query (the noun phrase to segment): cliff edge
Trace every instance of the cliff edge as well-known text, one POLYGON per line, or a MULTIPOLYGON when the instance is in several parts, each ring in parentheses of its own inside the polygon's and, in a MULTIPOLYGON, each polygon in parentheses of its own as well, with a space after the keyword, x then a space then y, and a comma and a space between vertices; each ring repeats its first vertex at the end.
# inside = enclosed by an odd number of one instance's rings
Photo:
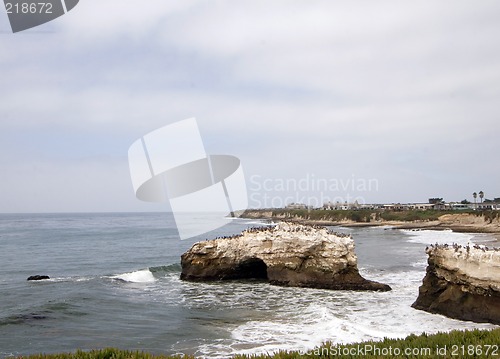
POLYGON ((406 229, 418 228, 423 229, 451 229, 457 232, 500 233, 500 211, 494 211, 459 213, 459 211, 448 213, 441 211, 423 211, 419 210, 399 211, 361 210, 353 211, 312 209, 314 210, 274 209, 250 209, 238 214, 244 218, 263 219, 292 222, 313 225, 332 226, 339 225, 355 227, 364 226, 374 226, 389 225, 395 228, 406 229))
POLYGON ((286 222, 282 222, 273 227, 267 227, 245 230, 238 236, 220 238, 194 244, 181 258, 182 271, 180 279, 194 281, 206 281, 251 278, 266 280, 276 285, 346 290, 369 290, 386 291, 392 289, 387 285, 364 279, 359 273, 357 267, 357 258, 354 251, 354 242, 351 236, 333 233, 323 227, 315 227, 286 222))
POLYGON ((487 322, 500 325, 500 250, 487 248, 482 246, 437 245, 425 249, 429 257, 427 271, 422 285, 419 289, 419 295, 412 307, 434 313, 442 314, 452 318, 477 322, 487 322))

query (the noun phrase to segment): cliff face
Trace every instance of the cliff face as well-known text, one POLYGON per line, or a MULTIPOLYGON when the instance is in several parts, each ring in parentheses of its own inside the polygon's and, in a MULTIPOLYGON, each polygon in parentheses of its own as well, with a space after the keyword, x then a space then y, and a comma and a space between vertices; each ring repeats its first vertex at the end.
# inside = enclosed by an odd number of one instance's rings
POLYGON ((428 260, 427 272, 419 291, 419 295, 412 307, 434 313, 438 313, 457 319, 500 324, 500 252, 496 249, 488 249, 477 246, 471 247, 440 245, 427 248, 428 260))
POLYGON ((369 290, 390 290, 389 286, 364 279, 360 275, 357 268, 357 258, 354 252, 354 243, 351 237, 332 233, 325 228, 321 228, 282 222, 276 226, 269 228, 250 229, 237 236, 212 240, 197 243, 181 257, 182 272, 181 279, 194 281, 251 278, 265 279, 276 285, 334 289, 369 290))
POLYGON ((500 217, 496 216, 494 212, 487 215, 478 215, 465 213, 455 214, 447 214, 439 217, 440 226, 445 227, 449 227, 458 229, 462 229, 464 231, 474 231, 479 229, 483 232, 487 232, 496 233, 500 232, 500 217))
POLYGON ((294 222, 304 224, 331 225, 360 226, 366 226, 389 225, 399 228, 407 229, 411 228, 450 229, 460 232, 471 232, 500 233, 500 215, 499 211, 491 211, 472 213, 461 213, 443 214, 439 211, 435 211, 434 215, 430 217, 424 216, 419 216, 420 211, 387 212, 390 219, 384 219, 383 211, 378 210, 368 211, 314 210, 309 211, 280 209, 270 210, 264 210, 254 209, 238 213, 241 217, 245 218, 268 219, 273 220, 294 222))

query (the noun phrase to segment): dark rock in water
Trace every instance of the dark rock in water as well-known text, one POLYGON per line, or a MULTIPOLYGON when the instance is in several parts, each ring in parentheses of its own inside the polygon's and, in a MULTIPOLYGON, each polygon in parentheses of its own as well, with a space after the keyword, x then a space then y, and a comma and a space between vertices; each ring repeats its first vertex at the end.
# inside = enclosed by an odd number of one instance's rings
POLYGON ((456 319, 478 322, 487 322, 500 325, 500 252, 479 247, 464 247, 456 245, 452 246, 444 245, 442 246, 430 246, 426 251, 429 256, 426 274, 422 285, 419 289, 419 295, 412 307, 432 313, 441 314, 456 319))
POLYGON ((357 258, 354 252, 354 240, 349 236, 332 233, 327 228, 307 226, 283 222, 274 227, 246 230, 240 235, 196 243, 193 247, 181 256, 182 271, 180 279, 194 281, 204 281, 246 279, 261 279, 275 285, 343 290, 360 290, 387 291, 392 289, 387 285, 364 279, 359 273, 357 267, 357 258))
POLYGON ((35 276, 31 276, 27 278, 27 281, 34 281, 45 280, 50 279, 50 277, 46 275, 33 275, 35 276))

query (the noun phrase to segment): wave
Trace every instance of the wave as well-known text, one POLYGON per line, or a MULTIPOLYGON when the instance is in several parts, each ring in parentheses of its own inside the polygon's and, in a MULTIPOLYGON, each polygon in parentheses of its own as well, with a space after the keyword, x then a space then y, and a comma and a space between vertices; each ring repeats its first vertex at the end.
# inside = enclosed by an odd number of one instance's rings
POLYGON ((264 221, 259 221, 253 220, 246 223, 247 224, 262 226, 274 226, 278 224, 273 221, 266 220, 264 221))
POLYGON ((410 237, 412 237, 406 241, 412 243, 419 243, 428 245, 437 243, 440 244, 449 244, 454 243, 466 245, 476 236, 474 234, 453 232, 452 230, 401 230, 401 232, 410 237))
POLYGON ((95 279, 95 277, 87 276, 75 276, 73 277, 54 277, 47 280, 45 281, 48 282, 84 282, 89 281, 93 279, 95 279))
POLYGON ((76 306, 66 302, 49 302, 41 305, 26 309, 20 312, 4 317, 0 317, 0 327, 11 325, 33 324, 41 321, 55 319, 63 315, 70 316, 82 316, 86 313, 81 312, 76 306))
POLYGON ((238 222, 242 224, 247 224, 258 225, 262 226, 263 225, 267 226, 278 225, 271 219, 258 219, 242 217, 223 217, 231 221, 238 222))
POLYGON ((108 277, 112 279, 124 282, 133 283, 152 283, 156 282, 158 278, 164 277, 168 274, 179 273, 181 272, 181 267, 180 263, 175 263, 170 265, 149 267, 149 268, 115 275, 108 277))
POLYGON ((250 225, 265 226, 273 226, 277 225, 277 223, 270 219, 258 219, 231 217, 227 217, 228 219, 240 222, 240 224, 250 225))
POLYGON ((274 353, 280 350, 296 350, 305 352, 321 345, 326 341, 330 341, 334 344, 358 342, 366 340, 381 340, 385 337, 392 338, 400 338, 405 334, 392 333, 373 327, 353 322, 352 318, 342 318, 330 308, 317 304, 311 304, 304 312, 300 319, 268 321, 251 321, 237 327, 231 333, 231 337, 238 343, 231 345, 236 352, 231 354, 243 354, 252 355, 270 353, 274 353), (246 350, 251 343, 261 343, 246 350))
POLYGON ((174 273, 181 272, 182 268, 180 263, 175 263, 170 265, 151 267, 150 266, 149 271, 153 273, 153 275, 165 273, 174 273))
MULTIPOLYGON (((104 276, 99 278, 109 278, 125 282, 138 283, 151 283, 156 281, 156 278, 169 273, 181 273, 181 267, 180 263, 176 263, 168 265, 152 267, 145 269, 109 276, 104 276)), ((71 276, 69 277, 53 277, 49 279, 40 281, 33 281, 29 283, 36 284, 43 283, 47 284, 51 283, 72 282, 86 282, 100 277, 92 276, 71 276)))
POLYGON ((412 267, 419 268, 426 268, 428 264, 427 259, 423 259, 420 261, 418 261, 411 264, 412 267))
POLYGON ((44 313, 40 314, 38 313, 32 312, 34 313, 30 313, 13 315, 3 318, 0 318, 0 327, 5 326, 11 325, 15 325, 29 323, 41 320, 44 320, 50 318, 44 313))
POLYGON ((152 272, 148 269, 142 269, 144 270, 139 270, 137 271, 120 274, 113 276, 110 277, 110 278, 121 281, 125 282, 136 283, 152 283, 156 281, 155 277, 154 277, 152 272))

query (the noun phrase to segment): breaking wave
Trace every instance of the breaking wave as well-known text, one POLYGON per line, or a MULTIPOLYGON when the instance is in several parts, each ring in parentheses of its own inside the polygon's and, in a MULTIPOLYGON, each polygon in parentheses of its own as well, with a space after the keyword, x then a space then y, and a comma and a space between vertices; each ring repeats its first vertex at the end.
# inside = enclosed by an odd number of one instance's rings
POLYGON ((458 233, 451 230, 402 230, 400 231, 411 238, 407 241, 411 243, 434 244, 446 244, 446 243, 450 244, 455 243, 465 245, 473 239, 475 235, 468 233, 458 233))
POLYGON ((154 276, 159 275, 167 273, 175 273, 179 272, 180 273, 182 268, 180 263, 174 263, 176 264, 172 264, 163 266, 149 267, 149 271, 153 273, 154 276))
POLYGON ((156 281, 155 277, 154 277, 152 272, 148 269, 142 269, 144 270, 140 270, 132 272, 125 273, 113 276, 111 276, 111 278, 117 280, 125 282, 136 283, 152 283, 156 281))

